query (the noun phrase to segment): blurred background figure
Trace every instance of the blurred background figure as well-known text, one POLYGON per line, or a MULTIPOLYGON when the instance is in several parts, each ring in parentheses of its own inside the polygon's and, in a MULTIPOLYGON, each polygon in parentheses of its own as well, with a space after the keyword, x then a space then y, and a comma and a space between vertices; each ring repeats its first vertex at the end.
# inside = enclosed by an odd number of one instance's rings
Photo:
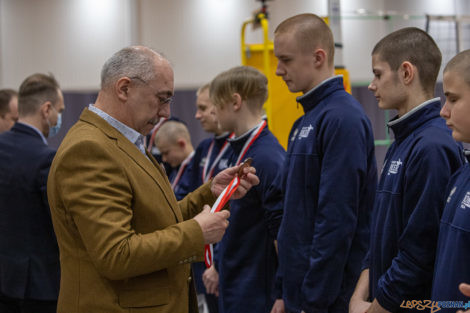
POLYGON ((0 92, 0 133, 7 131, 11 129, 18 119, 18 94, 15 90, 11 89, 1 89, 0 92))
POLYGON ((169 179, 173 190, 175 193, 177 200, 181 200, 188 193, 189 175, 190 171, 189 164, 194 154, 194 149, 192 145, 190 135, 188 130, 184 123, 176 121, 169 120, 162 125, 156 134, 155 139, 155 145, 160 152, 162 161, 169 164, 172 169, 168 174, 169 179))
POLYGON ((19 119, 11 130, 0 134, 0 211, 0 312, 17 313, 55 313, 59 290, 60 272, 58 247, 52 224, 46 189, 49 170, 56 151, 47 145, 46 137, 56 134, 61 124, 61 114, 65 109, 63 95, 57 82, 52 75, 35 74, 28 77, 20 86, 18 103, 19 119))

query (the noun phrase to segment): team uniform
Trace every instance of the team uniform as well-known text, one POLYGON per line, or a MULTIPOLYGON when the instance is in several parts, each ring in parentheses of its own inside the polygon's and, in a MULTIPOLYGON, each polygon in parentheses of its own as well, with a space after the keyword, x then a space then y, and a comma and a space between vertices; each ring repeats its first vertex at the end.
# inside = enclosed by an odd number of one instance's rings
POLYGON ((305 114, 295 122, 290 134, 287 155, 283 170, 281 189, 284 193, 284 213, 278 237, 279 257, 278 283, 275 297, 283 298, 287 312, 348 312, 348 303, 361 270, 361 262, 367 250, 369 237, 369 217, 374 198, 377 176, 372 127, 370 122, 359 103, 344 90, 342 77, 337 76, 326 80, 316 87, 297 99, 304 108, 305 114))
POLYGON ((470 299, 462 294, 458 288, 460 283, 470 283, 470 254, 469 250, 470 244, 470 167, 467 162, 451 179, 448 186, 446 195, 448 195, 446 203, 440 224, 439 238, 438 242, 432 293, 432 300, 437 301, 445 301, 441 307, 442 312, 454 312, 458 309, 465 309, 461 305, 457 308, 447 304, 451 301, 461 301, 465 305, 470 299))
POLYGON ((440 98, 434 98, 423 103, 402 116, 391 120, 388 125, 394 132, 395 140, 387 152, 376 195, 371 225, 370 250, 364 262, 364 268, 369 268, 370 290, 371 299, 376 298, 381 306, 392 312, 400 311, 409 312, 409 308, 399 308, 404 300, 422 300, 429 299, 431 294, 432 277, 440 218, 445 198, 442 188, 447 185, 449 178, 462 164, 461 147, 453 140, 450 130, 446 127, 445 122, 439 115, 440 109, 440 98))
MULTIPOLYGON (((191 163, 195 153, 193 150, 186 158, 177 168, 170 172, 169 176, 169 180, 172 188, 175 194, 177 200, 183 199, 189 192, 188 187, 190 183, 192 168, 191 163)), ((195 190, 196 188, 192 189, 195 190)))
MULTIPOLYGON (((205 139, 196 148, 194 156, 191 162, 187 183, 187 187, 182 187, 188 191, 186 192, 191 192, 228 167, 228 158, 231 149, 227 139, 231 136, 228 132, 224 134, 205 139)), ((206 268, 204 261, 192 264, 197 292, 199 294, 205 294, 209 308, 209 312, 217 311, 217 299, 214 299, 214 296, 206 294, 206 290, 202 280, 202 276, 206 268)))
POLYGON ((218 245, 218 250, 214 260, 219 273, 219 311, 226 313, 255 313, 270 312, 273 304, 272 293, 277 265, 277 258, 274 243, 282 216, 282 205, 281 194, 276 197, 267 197, 284 160, 285 152, 271 132, 265 127, 260 132, 258 127, 266 122, 263 121, 257 128, 253 129, 241 136, 230 140, 232 149, 229 165, 233 166, 249 157, 253 159, 252 166, 256 168, 256 173, 260 180, 260 184, 252 188, 242 199, 230 201, 230 223, 222 240, 218 245), (259 130, 259 135, 254 141, 250 141, 257 132, 259 130), (247 142, 253 142, 247 149, 247 142))

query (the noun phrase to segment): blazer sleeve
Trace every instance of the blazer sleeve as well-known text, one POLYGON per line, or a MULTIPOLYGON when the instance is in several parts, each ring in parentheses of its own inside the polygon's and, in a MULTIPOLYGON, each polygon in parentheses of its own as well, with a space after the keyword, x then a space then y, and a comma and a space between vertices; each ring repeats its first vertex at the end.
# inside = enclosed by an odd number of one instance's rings
MULTIPOLYGON (((66 149, 64 148, 53 163, 57 163, 50 175, 48 189, 51 207, 63 206, 63 213, 66 217, 55 217, 63 220, 64 225, 56 227, 64 232, 78 232, 78 236, 92 261, 103 276, 111 280, 121 280, 153 272, 181 264, 181 260, 195 256, 202 259, 204 242, 201 229, 194 219, 167 226, 149 233, 137 233, 132 225, 134 198, 135 193, 125 170, 128 164, 122 164, 116 159, 114 150, 105 147, 100 143, 90 139, 81 141, 66 149)), ((155 206, 169 206, 168 202, 162 201, 155 206)), ((188 206, 196 201, 196 195, 191 197, 188 206)), ((169 207, 156 208, 168 213, 169 207)), ((62 234, 65 241, 70 234, 62 234)), ((157 192, 156 187, 150 191, 157 192)))
POLYGON ((186 197, 179 201, 179 204, 184 220, 189 220, 202 211, 204 205, 206 204, 212 206, 216 199, 212 192, 210 188, 212 180, 211 180, 206 183, 194 191, 188 194, 186 197))

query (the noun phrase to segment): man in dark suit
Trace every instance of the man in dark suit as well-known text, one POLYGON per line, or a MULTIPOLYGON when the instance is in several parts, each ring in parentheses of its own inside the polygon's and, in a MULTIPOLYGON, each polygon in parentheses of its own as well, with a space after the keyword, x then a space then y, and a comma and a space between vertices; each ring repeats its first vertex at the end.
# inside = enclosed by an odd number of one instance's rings
POLYGON ((16 91, 11 89, 2 89, 0 92, 0 133, 10 130, 15 123, 18 119, 18 95, 16 91))
POLYGON ((61 114, 64 109, 63 95, 55 78, 50 75, 35 74, 26 78, 19 89, 19 120, 10 131, 0 134, 0 305, 0 312, 25 313, 56 312, 60 273, 58 248, 52 225, 46 190, 48 173, 55 151, 47 146, 46 137, 55 134, 60 126, 61 114))

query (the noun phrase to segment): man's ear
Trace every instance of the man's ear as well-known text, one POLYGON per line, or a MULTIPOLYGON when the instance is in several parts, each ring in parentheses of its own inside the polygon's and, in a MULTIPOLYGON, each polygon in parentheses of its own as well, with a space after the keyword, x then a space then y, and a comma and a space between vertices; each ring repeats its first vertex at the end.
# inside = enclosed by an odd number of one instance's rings
POLYGON ((53 110, 52 103, 51 101, 44 101, 46 102, 42 103, 39 109, 41 113, 42 116, 46 118, 50 113, 53 110))
POLYGON ((232 95, 232 99, 233 99, 231 106, 232 104, 233 109, 235 112, 241 109, 242 103, 243 101, 241 95, 239 93, 235 93, 232 95))
POLYGON ((130 87, 131 79, 127 77, 121 77, 114 85, 114 89, 117 96, 121 101, 127 101, 128 97, 129 87, 130 87))
POLYGON ((399 73, 405 85, 408 85, 412 83, 417 73, 417 69, 413 64, 408 61, 404 61, 400 66, 400 70, 399 73))

